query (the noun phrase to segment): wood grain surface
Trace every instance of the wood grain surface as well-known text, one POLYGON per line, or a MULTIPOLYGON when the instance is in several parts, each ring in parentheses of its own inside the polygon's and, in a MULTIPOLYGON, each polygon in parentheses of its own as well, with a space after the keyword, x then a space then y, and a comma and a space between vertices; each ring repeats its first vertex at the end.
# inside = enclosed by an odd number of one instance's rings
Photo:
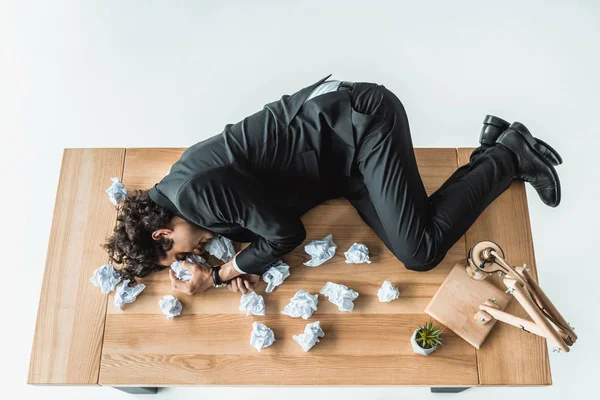
POLYGON ((94 270, 108 262, 108 256, 100 246, 106 236, 110 234, 114 226, 117 214, 105 191, 111 184, 110 177, 122 177, 125 149, 66 149, 63 154, 62 166, 58 185, 37 320, 28 379, 29 384, 97 384, 104 327, 107 297, 89 282, 94 270))
MULTIPOLYGON (((552 385, 546 339, 498 322, 477 354, 480 384, 485 385, 552 385)), ((513 265, 521 265, 525 263, 530 267, 532 276, 537 279, 537 272, 524 182, 516 181, 488 207, 465 234, 466 250, 481 240, 490 240, 498 244, 504 251, 507 261, 513 265)), ((506 312, 525 318, 530 318, 514 298, 506 308, 506 312)), ((467 164, 472 149, 458 148, 459 165, 467 164)), ((487 278, 500 288, 505 288, 498 276, 487 278)), ((540 201, 536 198, 532 201, 540 201)))
MULTIPOLYGON (((156 273, 142 280, 148 286, 135 303, 123 306, 123 312, 115 309, 112 296, 103 295, 88 282, 93 270, 108 261, 100 246, 114 226, 116 214, 105 193, 112 176, 121 177, 128 190, 148 189, 161 180, 185 149, 136 149, 66 149, 63 160, 30 368, 29 383, 43 383, 164 386, 178 385, 400 385, 455 386, 494 385, 548 385, 551 381, 545 340, 499 323, 479 351, 447 329, 444 335, 444 346, 427 358, 413 353, 409 340, 414 329, 429 319, 424 309, 454 265, 465 261, 467 248, 481 240, 491 240, 500 244, 513 264, 527 263, 537 278, 525 191, 522 181, 515 183, 489 207, 463 237, 451 248, 443 262, 433 270, 425 273, 409 272, 387 249, 346 200, 334 199, 317 206, 302 217, 307 231, 306 242, 283 258, 291 267, 291 276, 272 293, 266 295, 264 281, 259 284, 257 292, 265 297, 267 315, 246 317, 238 308, 240 296, 225 289, 213 289, 195 296, 177 295, 183 304, 182 316, 167 321, 158 308, 158 300, 171 292, 167 271, 156 273), (352 313, 343 313, 320 294, 318 309, 309 320, 295 319, 279 313, 298 289, 316 294, 328 281, 344 284, 360 293, 352 313), (309 259, 302 246, 331 233, 337 246, 336 257, 317 268, 306 267, 302 263, 309 259), (259 353, 249 343, 253 320, 261 322, 275 330, 276 343, 259 353), (291 336, 302 333, 306 324, 319 320, 326 336, 305 354, 291 336), (356 241, 369 246, 372 264, 345 264, 343 254, 356 241), (376 293, 384 280, 389 280, 400 289, 400 298, 390 303, 379 303, 376 293)), ((415 149, 416 157, 427 192, 431 194, 461 165, 467 162, 472 149, 415 149)), ((507 311, 524 315, 514 300, 508 306, 507 311)))
POLYGON ((185 148, 127 148, 126 153, 123 182, 127 182, 127 190, 146 190, 151 188, 157 183, 169 172, 172 165, 179 159, 185 148))
MULTIPOLYGON (((388 384, 433 385, 478 385, 475 349, 450 331, 446 335, 446 345, 429 358, 414 354, 409 339, 415 328, 429 319, 422 311, 454 265, 465 257, 463 239, 457 242, 440 266, 425 274, 409 271, 397 260, 345 199, 332 199, 312 209, 302 217, 308 234, 305 243, 331 234, 338 247, 335 258, 314 269, 303 265, 309 258, 301 246, 283 258, 291 267, 291 276, 271 294, 264 293, 265 283, 260 283, 256 291, 264 296, 267 310, 266 315, 246 317, 239 309, 240 296, 225 289, 213 289, 195 296, 178 295, 183 305, 183 315, 168 322, 160 313, 157 300, 172 291, 166 270, 142 280, 148 287, 136 302, 125 306, 123 313, 114 308, 112 297, 109 302, 100 378, 100 384, 161 385, 223 384, 231 385, 334 384, 353 385, 388 384), (309 320, 295 319, 279 313, 298 289, 317 294, 327 281, 344 284, 360 293, 352 313, 343 313, 320 294, 318 309, 309 320), (291 336, 302 333, 306 324, 319 320, 326 336, 306 354, 291 336), (249 343, 253 320, 261 322, 274 329, 276 343, 259 353, 249 343), (369 246, 372 264, 346 264, 343 254, 356 241, 369 246), (399 287, 401 298, 390 303, 379 303, 376 292, 386 278, 399 287)), ((127 149, 123 183, 129 188, 147 189, 160 180, 176 153, 159 149, 127 149)), ((456 149, 417 149, 417 159, 426 189, 431 194, 457 169, 456 149)))

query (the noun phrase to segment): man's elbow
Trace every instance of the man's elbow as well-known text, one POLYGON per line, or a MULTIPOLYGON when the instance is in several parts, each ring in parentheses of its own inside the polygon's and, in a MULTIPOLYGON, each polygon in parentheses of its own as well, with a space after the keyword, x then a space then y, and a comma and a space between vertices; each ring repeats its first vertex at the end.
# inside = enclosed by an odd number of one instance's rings
POLYGON ((307 234, 305 229, 303 225, 302 227, 296 230, 293 235, 290 235, 285 241, 286 253, 290 252, 303 243, 306 238, 307 234))
POLYGON ((303 226, 302 227, 299 231, 296 238, 296 242, 297 242, 295 247, 296 247, 303 243, 305 240, 307 236, 306 228, 303 226))
POLYGON ((294 229, 281 230, 278 235, 271 238, 265 238, 266 242, 270 248, 269 250, 271 257, 280 257, 289 253, 302 244, 306 238, 307 234, 303 225, 302 225, 294 229))

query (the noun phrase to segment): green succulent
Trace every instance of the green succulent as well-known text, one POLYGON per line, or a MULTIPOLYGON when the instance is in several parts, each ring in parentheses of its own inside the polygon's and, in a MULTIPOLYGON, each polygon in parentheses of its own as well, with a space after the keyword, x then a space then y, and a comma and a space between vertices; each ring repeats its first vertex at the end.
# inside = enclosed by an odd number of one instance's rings
POLYGON ((443 332, 439 327, 434 327, 432 322, 430 319, 425 325, 420 327, 418 331, 416 336, 416 340, 420 347, 427 349, 438 346, 443 344, 440 337, 443 332))

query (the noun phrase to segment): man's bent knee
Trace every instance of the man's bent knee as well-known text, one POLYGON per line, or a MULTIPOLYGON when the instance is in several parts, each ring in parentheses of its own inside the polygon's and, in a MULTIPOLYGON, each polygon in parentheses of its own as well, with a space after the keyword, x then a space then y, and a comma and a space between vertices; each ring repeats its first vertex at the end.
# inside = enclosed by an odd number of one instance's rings
POLYGON ((416 259, 418 258, 404 259, 397 257, 404 265, 406 269, 419 272, 423 272, 428 271, 434 268, 442 262, 445 257, 446 253, 439 254, 435 256, 437 257, 432 257, 428 259, 416 259))

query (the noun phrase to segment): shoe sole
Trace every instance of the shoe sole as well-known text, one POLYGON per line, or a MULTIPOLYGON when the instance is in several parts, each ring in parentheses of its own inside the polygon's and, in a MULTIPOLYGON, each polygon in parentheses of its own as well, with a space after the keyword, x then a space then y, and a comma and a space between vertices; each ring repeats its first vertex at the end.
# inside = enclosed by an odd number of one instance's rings
POLYGON ((536 142, 533 136, 525 126, 518 122, 516 122, 511 125, 511 128, 518 132, 525 140, 529 146, 540 158, 549 168, 557 184, 556 187, 556 205, 546 204, 552 207, 556 207, 560 204, 561 200, 561 187, 559 178, 557 173, 553 166, 535 147, 532 141, 536 142))
MULTIPOLYGON (((483 122, 484 125, 487 124, 498 128, 504 130, 508 129, 510 125, 507 121, 503 120, 503 119, 493 115, 486 115, 483 122)), ((557 165, 561 165, 563 162, 562 158, 558 152, 551 146, 542 140, 531 136, 534 140, 534 141, 546 147, 554 156, 558 161, 557 165)), ((515 122, 519 124, 524 127, 523 123, 515 122)), ((532 147, 536 150, 535 146, 532 147)), ((541 156, 545 158, 547 157, 541 156)))
POLYGON ((534 138, 537 142, 538 143, 544 146, 555 156, 558 161, 558 165, 561 165, 563 162, 563 160, 559 153, 552 147, 548 144, 542 140, 537 138, 534 138))

